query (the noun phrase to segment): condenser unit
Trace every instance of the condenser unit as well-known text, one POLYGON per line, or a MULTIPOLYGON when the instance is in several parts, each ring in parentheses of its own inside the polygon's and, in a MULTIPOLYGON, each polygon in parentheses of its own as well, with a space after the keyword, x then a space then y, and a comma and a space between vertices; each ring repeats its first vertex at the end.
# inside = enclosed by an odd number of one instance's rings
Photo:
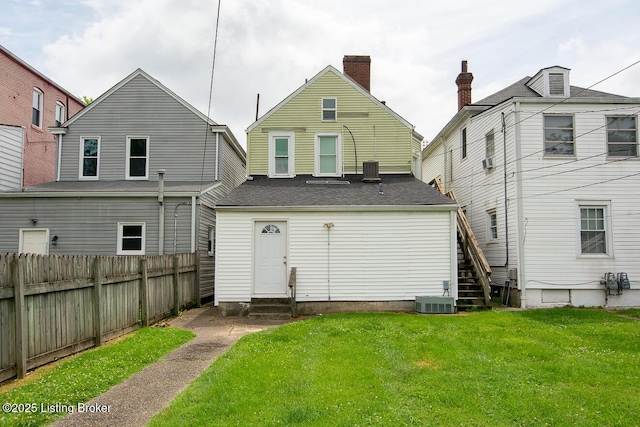
POLYGON ((451 314, 455 313, 455 302, 453 297, 437 296, 416 296, 416 304, 415 311, 419 313, 444 314, 451 314))

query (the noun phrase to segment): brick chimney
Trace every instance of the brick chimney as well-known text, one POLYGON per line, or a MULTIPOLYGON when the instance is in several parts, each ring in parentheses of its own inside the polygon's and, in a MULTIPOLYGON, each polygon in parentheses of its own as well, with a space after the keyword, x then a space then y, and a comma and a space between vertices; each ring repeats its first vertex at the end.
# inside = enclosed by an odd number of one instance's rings
POLYGON ((370 90, 370 65, 371 61, 370 56, 345 55, 343 59, 343 73, 348 76, 359 84, 369 92, 370 90))
POLYGON ((471 84, 473 80, 473 74, 467 71, 467 61, 463 59, 461 73, 457 77, 455 81, 458 87, 458 111, 462 109, 465 106, 471 104, 471 84))

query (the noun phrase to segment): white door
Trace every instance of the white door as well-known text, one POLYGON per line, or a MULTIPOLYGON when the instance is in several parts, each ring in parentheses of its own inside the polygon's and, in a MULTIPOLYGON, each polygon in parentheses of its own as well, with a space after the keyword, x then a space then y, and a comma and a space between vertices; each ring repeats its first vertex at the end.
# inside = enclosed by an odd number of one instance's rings
POLYGON ((24 229, 20 230, 19 251, 20 253, 24 253, 48 255, 49 249, 49 229, 24 229))
POLYGON ((287 222, 274 221, 272 222, 255 222, 255 231, 254 268, 254 294, 259 297, 283 297, 287 295, 287 285, 286 281, 287 273, 287 267, 286 248, 287 244, 286 233, 287 222))

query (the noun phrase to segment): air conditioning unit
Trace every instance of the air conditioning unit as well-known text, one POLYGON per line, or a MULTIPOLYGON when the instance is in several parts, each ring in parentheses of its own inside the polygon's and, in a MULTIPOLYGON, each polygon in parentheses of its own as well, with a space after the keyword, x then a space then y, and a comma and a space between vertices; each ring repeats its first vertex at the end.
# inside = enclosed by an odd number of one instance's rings
POLYGON ((488 170, 486 169, 491 169, 494 167, 493 158, 494 157, 488 157, 482 161, 483 169, 488 170))
POLYGON ((419 313, 440 314, 451 314, 455 313, 455 304, 454 297, 436 296, 416 296, 416 302, 415 311, 419 313))
POLYGON ((379 161, 373 161, 369 160, 363 162, 363 176, 362 181, 367 182, 380 182, 381 180, 379 174, 379 161))

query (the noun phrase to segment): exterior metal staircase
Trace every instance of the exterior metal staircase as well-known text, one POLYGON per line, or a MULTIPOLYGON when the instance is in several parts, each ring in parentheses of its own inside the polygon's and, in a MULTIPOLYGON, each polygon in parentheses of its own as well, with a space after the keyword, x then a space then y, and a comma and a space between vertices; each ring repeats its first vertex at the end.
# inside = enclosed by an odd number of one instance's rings
POLYGON ((490 303, 490 295, 491 269, 479 245, 463 211, 453 192, 446 193, 439 179, 435 178, 430 184, 455 201, 458 207, 457 214, 458 266, 458 296, 457 307, 459 311, 469 310, 479 308, 488 308, 490 303))

